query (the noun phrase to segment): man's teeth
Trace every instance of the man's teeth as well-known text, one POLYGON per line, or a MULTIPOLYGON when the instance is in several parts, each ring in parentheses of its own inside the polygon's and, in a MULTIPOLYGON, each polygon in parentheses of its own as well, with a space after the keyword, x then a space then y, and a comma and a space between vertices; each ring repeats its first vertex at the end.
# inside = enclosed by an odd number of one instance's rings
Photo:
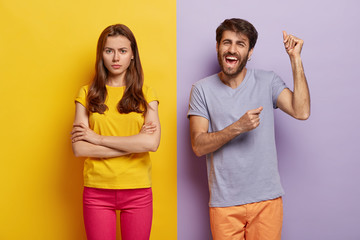
POLYGON ((226 59, 231 60, 237 61, 236 60, 238 59, 235 57, 226 57, 226 59))

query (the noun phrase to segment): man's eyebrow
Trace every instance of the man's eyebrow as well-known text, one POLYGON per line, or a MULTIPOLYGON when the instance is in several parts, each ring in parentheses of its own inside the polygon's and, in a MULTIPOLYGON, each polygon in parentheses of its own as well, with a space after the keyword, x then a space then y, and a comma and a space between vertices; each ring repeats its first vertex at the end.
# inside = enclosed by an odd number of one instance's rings
POLYGON ((235 42, 238 43, 244 43, 246 46, 247 42, 244 40, 239 40, 235 42))

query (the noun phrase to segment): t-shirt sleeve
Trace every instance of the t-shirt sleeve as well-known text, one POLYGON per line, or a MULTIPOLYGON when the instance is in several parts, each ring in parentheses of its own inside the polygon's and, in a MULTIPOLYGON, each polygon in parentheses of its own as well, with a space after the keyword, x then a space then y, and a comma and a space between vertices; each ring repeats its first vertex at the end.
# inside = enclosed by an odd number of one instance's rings
POLYGON ((272 81, 272 94, 273 108, 276 109, 277 107, 277 101, 278 97, 283 90, 287 87, 285 83, 278 75, 274 73, 274 75, 272 81))
POLYGON ((76 98, 75 97, 75 102, 80 102, 78 103, 82 104, 85 108, 87 104, 86 103, 87 94, 88 90, 88 86, 85 86, 81 87, 76 98))
POLYGON ((158 101, 159 103, 159 99, 157 95, 155 90, 151 87, 147 86, 146 87, 144 92, 146 101, 149 103, 153 101, 158 101))
POLYGON ((211 120, 210 119, 205 98, 203 92, 199 90, 197 86, 193 85, 190 95, 189 106, 189 108, 187 116, 188 118, 192 115, 195 115, 203 117, 209 120, 211 120))

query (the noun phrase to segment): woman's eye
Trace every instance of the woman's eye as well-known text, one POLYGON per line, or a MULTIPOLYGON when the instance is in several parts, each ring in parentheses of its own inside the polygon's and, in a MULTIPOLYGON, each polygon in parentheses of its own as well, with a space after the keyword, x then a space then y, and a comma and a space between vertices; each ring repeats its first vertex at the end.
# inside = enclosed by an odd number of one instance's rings
POLYGON ((120 53, 126 53, 126 50, 120 50, 120 53))
POLYGON ((105 50, 105 51, 107 54, 112 53, 112 50, 108 49, 105 50))

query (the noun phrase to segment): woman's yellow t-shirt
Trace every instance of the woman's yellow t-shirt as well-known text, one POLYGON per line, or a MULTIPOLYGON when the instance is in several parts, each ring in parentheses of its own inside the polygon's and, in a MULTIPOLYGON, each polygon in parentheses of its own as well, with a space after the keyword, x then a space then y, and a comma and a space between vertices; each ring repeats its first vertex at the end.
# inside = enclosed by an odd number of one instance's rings
MULTIPOLYGON (((146 188, 151 187, 151 163, 149 153, 141 153, 131 154, 119 157, 102 159, 96 158, 87 158, 84 163, 84 186, 88 187, 110 189, 123 189, 146 188)), ((144 123, 144 118, 142 114, 133 112, 126 114, 120 114, 117 109, 117 105, 124 93, 125 87, 116 87, 106 86, 107 90, 107 96, 105 103, 109 109, 102 114, 89 112, 89 125, 92 130, 97 133, 104 136, 128 136, 138 134, 144 123)), ((75 100, 87 108, 87 97, 89 86, 87 85, 81 88, 77 97, 75 100)), ((158 101, 156 94, 152 88, 144 85, 143 92, 147 102, 158 101)))

